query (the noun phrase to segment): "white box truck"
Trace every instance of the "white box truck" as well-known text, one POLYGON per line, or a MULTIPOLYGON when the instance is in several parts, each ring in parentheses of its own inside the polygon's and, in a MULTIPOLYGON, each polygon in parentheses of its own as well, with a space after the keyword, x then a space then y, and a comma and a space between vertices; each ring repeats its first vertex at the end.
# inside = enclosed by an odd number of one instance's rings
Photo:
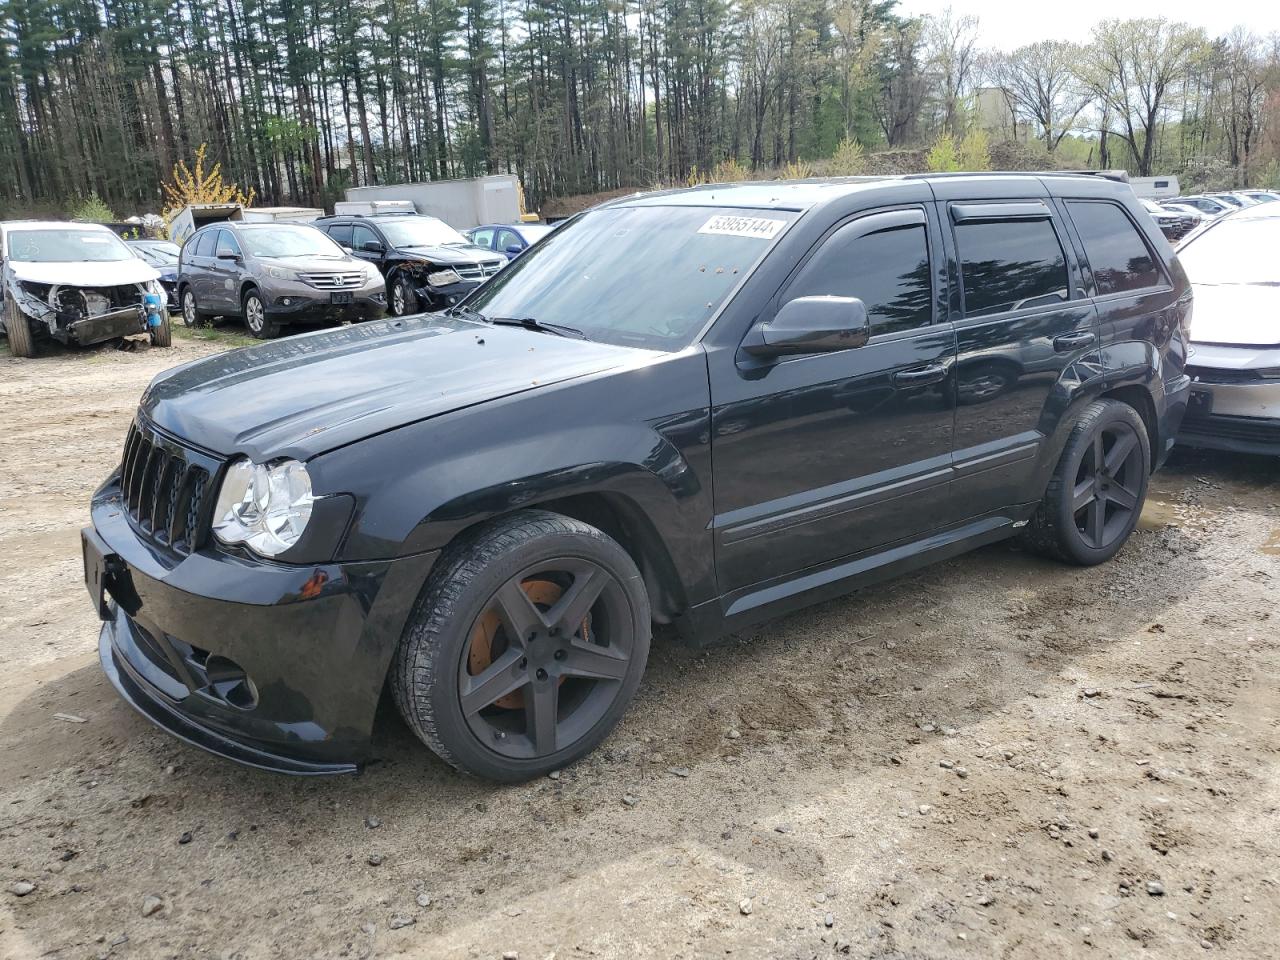
MULTIPOLYGON (((381 203, 388 201, 408 202, 417 213, 435 216, 459 230, 464 230, 487 223, 517 223, 522 217, 519 182, 515 175, 493 175, 478 178, 349 188, 346 192, 346 202, 381 203)), ((335 212, 356 212, 339 210, 335 212)))
POLYGON ((418 212, 411 200, 359 200, 355 201, 339 201, 334 204, 334 214, 340 216, 369 216, 387 214, 414 214, 418 212))
POLYGON ((310 223, 324 216, 324 210, 317 208, 282 206, 276 207, 251 207, 243 209, 242 217, 245 222, 277 222, 310 223))
POLYGON ((198 229, 208 223, 230 221, 239 221, 244 219, 244 209, 240 204, 229 203, 225 204, 197 204, 185 206, 168 220, 168 236, 174 243, 183 244, 198 229))

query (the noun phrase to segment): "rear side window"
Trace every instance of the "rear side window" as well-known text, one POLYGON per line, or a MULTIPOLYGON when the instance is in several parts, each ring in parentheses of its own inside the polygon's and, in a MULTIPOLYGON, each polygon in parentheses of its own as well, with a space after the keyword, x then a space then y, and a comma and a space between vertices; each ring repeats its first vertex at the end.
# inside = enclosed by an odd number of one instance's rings
POLYGON ((1060 303, 1069 299, 1069 282, 1064 252, 1049 219, 964 222, 956 225, 955 232, 963 280, 964 314, 970 317, 990 315, 1021 309, 1060 303))
POLYGON ((351 248, 352 244, 352 225, 348 223, 332 225, 328 227, 328 235, 341 246, 351 248))
POLYGON ((833 233, 808 262, 787 292, 787 300, 808 296, 835 296, 860 298, 866 306, 873 335, 926 326, 932 322, 932 287, 926 230, 922 224, 899 227, 866 234, 861 232, 864 228, 856 220, 833 233))
POLYGON ((216 231, 212 230, 207 230, 196 235, 192 242, 193 248, 190 254, 200 257, 212 255, 211 245, 212 247, 213 236, 216 231))
POLYGON ((1162 285, 1163 277, 1148 247, 1133 223, 1120 207, 1108 202, 1071 201, 1066 204, 1079 233, 1100 295, 1128 292, 1162 285))

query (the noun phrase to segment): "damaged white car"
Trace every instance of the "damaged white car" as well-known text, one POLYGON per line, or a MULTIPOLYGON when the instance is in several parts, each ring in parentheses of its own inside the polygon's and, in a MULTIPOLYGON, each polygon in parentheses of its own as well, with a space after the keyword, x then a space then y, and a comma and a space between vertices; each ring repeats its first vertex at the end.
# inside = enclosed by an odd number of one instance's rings
POLYGON ((157 270, 133 254, 132 250, 108 228, 97 224, 29 221, 0 222, 0 313, 11 353, 17 357, 34 357, 37 338, 48 337, 67 345, 87 345, 145 333, 156 346, 170 346, 171 327, 157 270))

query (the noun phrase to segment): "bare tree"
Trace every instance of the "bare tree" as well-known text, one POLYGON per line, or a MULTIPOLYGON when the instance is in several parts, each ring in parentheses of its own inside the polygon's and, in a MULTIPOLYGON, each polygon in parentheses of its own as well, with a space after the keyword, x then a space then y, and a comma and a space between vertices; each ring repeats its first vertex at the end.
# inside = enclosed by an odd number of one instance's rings
POLYGON ((1095 26, 1091 43, 1080 66, 1080 79, 1106 107, 1105 115, 1114 117, 1119 129, 1112 132, 1126 142, 1133 156, 1139 176, 1151 176, 1160 125, 1187 76, 1191 64, 1206 48, 1204 31, 1184 23, 1173 23, 1163 18, 1124 20, 1106 20, 1095 26))
POLYGON ((964 133, 965 120, 963 102, 970 92, 976 74, 978 61, 978 18, 971 16, 956 17, 948 6, 938 15, 925 18, 922 37, 926 69, 937 78, 940 102, 941 128, 957 137, 964 133))
POLYGON ((1073 128, 1080 115, 1094 98, 1093 93, 1076 77, 1076 68, 1085 56, 1079 45, 1063 41, 1047 40, 1018 48, 1010 53, 992 55, 987 70, 992 81, 999 86, 1014 116, 1031 123, 1042 137, 1049 152, 1053 152, 1067 133, 1073 128))

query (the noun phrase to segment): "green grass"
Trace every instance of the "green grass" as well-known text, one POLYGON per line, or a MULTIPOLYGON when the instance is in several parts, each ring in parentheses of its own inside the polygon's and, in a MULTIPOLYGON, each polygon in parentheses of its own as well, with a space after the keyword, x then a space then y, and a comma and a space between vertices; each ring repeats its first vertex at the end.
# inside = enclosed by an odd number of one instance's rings
POLYGON ((239 332, 208 327, 189 328, 178 321, 172 324, 173 335, 180 339, 219 343, 230 349, 237 347, 247 346, 260 342, 250 336, 239 332))

